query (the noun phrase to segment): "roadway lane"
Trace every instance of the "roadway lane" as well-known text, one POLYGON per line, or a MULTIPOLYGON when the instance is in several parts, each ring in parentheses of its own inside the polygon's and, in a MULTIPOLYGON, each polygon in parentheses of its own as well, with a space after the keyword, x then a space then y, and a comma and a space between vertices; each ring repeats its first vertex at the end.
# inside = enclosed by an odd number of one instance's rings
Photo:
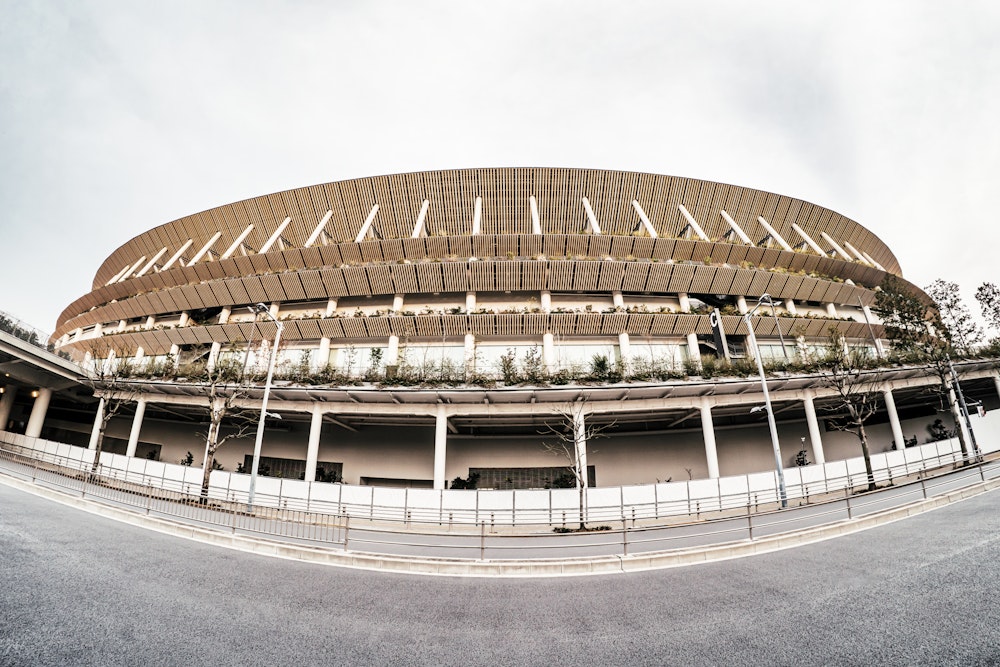
POLYGON ((7 665, 366 665, 472 664, 783 665, 984 665, 1000 663, 1000 490, 893 524, 822 543, 744 559, 646 573, 541 580, 469 579, 364 572, 255 556, 146 531, 58 504, 0 484, 0 664, 7 665))

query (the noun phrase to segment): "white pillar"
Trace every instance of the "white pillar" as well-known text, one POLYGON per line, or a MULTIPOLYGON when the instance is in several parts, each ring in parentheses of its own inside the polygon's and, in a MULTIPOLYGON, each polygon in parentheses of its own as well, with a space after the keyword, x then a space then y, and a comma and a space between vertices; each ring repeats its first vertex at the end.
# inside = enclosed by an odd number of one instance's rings
POLYGON ((703 434, 709 478, 717 478, 720 476, 715 434, 713 421, 711 411, 712 406, 708 398, 703 398, 700 406, 703 434))
POLYGON ((622 367, 627 370, 631 356, 630 349, 630 337, 627 332, 623 332, 618 335, 619 341, 619 351, 622 367))
POLYGON ((221 343, 217 341, 211 343, 211 347, 209 353, 206 366, 208 370, 214 369, 217 363, 219 354, 221 350, 221 343))
POLYGON ((797 311, 795 303, 793 299, 786 299, 784 302, 785 309, 789 314, 796 315, 797 311))
POLYGON ((684 313, 689 313, 691 310, 689 297, 687 293, 678 293, 678 296, 680 311, 684 313))
POLYGON ((393 300, 392 311, 398 313, 403 310, 404 299, 402 294, 394 294, 393 300))
POLYGON ((322 424, 323 413, 321 409, 321 405, 318 402, 313 404, 308 438, 306 464, 304 477, 304 481, 310 482, 315 481, 322 424))
POLYGON ((150 329, 154 327, 156 322, 155 316, 151 315, 146 318, 145 328, 150 329))
POLYGON ((467 313, 472 313, 476 308, 476 292, 472 291, 468 291, 466 295, 466 304, 465 308, 467 313))
POLYGON ((739 295, 736 300, 737 307, 740 314, 745 314, 748 312, 748 308, 745 296, 739 295))
POLYGON ((690 360, 700 367, 701 361, 700 350, 696 333, 689 333, 687 336, 687 343, 690 360))
POLYGON ((433 488, 436 490, 443 490, 446 486, 445 470, 446 466, 446 453, 448 424, 445 404, 439 404, 437 407, 433 472, 433 488))
POLYGON ((882 391, 886 407, 893 437, 896 444, 896 449, 900 451, 905 450, 905 441, 898 415, 891 388, 888 388, 882 391))
POLYGON ((551 292, 548 290, 541 290, 541 307, 542 311, 547 313, 551 311, 551 292))
POLYGON ((189 321, 190 317, 188 312, 184 311, 185 312, 181 312, 178 324, 178 327, 183 327, 187 325, 189 321))
POLYGON ((136 409, 131 428, 126 453, 126 457, 134 457, 137 447, 140 432, 144 416, 146 405, 146 401, 141 398, 137 400, 136 409))
POLYGON ((100 433, 101 424, 103 419, 105 407, 105 399, 101 397, 96 413, 88 446, 89 450, 96 450, 97 445, 100 433))
POLYGON ((141 362, 144 356, 144 348, 141 346, 137 346, 134 357, 134 362, 141 362))
POLYGON ((317 370, 325 368, 330 362, 330 337, 321 337, 319 344, 318 352, 315 366, 317 370))
POLYGON ((399 337, 393 334, 389 336, 387 351, 385 357, 385 362, 386 366, 396 366, 398 363, 399 337))
POLYGON ((813 458, 817 464, 825 464, 825 456, 816 412, 814 402, 814 394, 812 390, 805 389, 802 393, 810 441, 813 453, 813 458))
POLYGON ((553 373, 557 371, 557 361, 554 346, 554 340, 552 332, 546 332, 543 336, 543 362, 548 373, 553 373))
POLYGON ((231 307, 223 307, 220 312, 218 318, 218 322, 220 325, 228 323, 228 321, 231 315, 231 307))
POLYGON ((126 326, 126 321, 125 319, 121 319, 118 323, 117 330, 118 331, 120 332, 125 330, 126 326))
POLYGON ((279 312, 280 308, 280 304, 276 302, 272 302, 269 306, 269 313, 273 318, 278 319, 279 312))
POLYGON ((42 427, 50 401, 52 393, 51 389, 45 388, 40 388, 33 404, 26 430, 25 435, 31 437, 39 437, 41 433, 42 427))
POLYGON ((581 406, 576 405, 573 409, 574 446, 579 468, 579 478, 577 481, 577 489, 581 484, 585 488, 589 487, 588 465, 587 454, 587 444, 585 416, 581 406))
POLYGON ((613 303, 614 306, 620 308, 624 308, 624 304, 623 295, 621 291, 612 291, 613 303))
POLYGON ((338 298, 329 298, 327 305, 324 312, 324 317, 331 317, 336 311, 338 303, 338 298))
POLYGON ((826 310, 828 315, 832 318, 838 318, 839 316, 836 306, 834 303, 831 302, 826 304, 826 310))
POLYGON ((4 388, 4 392, 0 401, 0 430, 6 430, 12 411, 17 392, 17 387, 12 385, 8 385, 4 388))
POLYGON ((475 335, 470 332, 465 334, 464 341, 464 360, 465 370, 468 374, 475 370, 475 354, 476 350, 475 339, 475 335))

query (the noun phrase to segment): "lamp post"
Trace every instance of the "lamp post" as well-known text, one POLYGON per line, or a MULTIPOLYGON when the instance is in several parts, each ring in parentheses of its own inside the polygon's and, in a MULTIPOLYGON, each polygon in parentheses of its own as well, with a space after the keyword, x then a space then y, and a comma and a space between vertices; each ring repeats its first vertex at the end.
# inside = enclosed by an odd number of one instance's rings
MULTIPOLYGON (((779 488, 779 496, 782 509, 787 507, 787 496, 780 449, 772 406, 769 395, 766 378, 758 344, 752 324, 751 317, 761 305, 770 305, 773 309, 773 301, 769 294, 764 293, 758 300, 757 305, 743 316, 748 332, 750 342, 756 361, 761 381, 762 391, 765 403, 764 410, 766 410, 774 455, 779 488)), ((761 407, 757 405, 751 412, 760 411, 761 407)))
POLYGON ((247 508, 248 512, 252 512, 255 494, 256 479, 258 475, 262 443, 267 414, 267 405, 277 356, 277 352, 284 324, 271 314, 267 307, 261 303, 255 305, 255 312, 266 315, 278 326, 270 354, 261 407, 261 411, 257 427, 248 496, 247 508))

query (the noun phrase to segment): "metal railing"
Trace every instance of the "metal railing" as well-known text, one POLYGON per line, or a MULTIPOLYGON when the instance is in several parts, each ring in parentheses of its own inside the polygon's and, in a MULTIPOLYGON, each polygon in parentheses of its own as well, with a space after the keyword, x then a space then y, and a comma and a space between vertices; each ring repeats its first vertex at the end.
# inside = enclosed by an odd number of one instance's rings
POLYGON ((590 531, 561 533, 548 532, 518 533, 484 519, 474 525, 446 525, 412 518, 406 525, 381 524, 347 506, 332 514, 292 507, 256 506, 249 511, 245 497, 222 499, 180 489, 141 484, 118 475, 105 475, 101 465, 94 472, 57 460, 32 457, 7 447, 0 449, 0 471, 32 483, 136 513, 160 517, 216 531, 273 538, 286 542, 382 555, 483 560, 509 560, 632 555, 678 549, 706 547, 761 538, 857 518, 898 507, 1000 477, 1000 461, 996 460, 939 471, 900 485, 892 484, 875 491, 856 494, 847 489, 823 500, 781 510, 746 505, 743 512, 674 524, 647 525, 638 516, 588 517, 590 531), (611 525, 597 526, 607 520, 611 525))

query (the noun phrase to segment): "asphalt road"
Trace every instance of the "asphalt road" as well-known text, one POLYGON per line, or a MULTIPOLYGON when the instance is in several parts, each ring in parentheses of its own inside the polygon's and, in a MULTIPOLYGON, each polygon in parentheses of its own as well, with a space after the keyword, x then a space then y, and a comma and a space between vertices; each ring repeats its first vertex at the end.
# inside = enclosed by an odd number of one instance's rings
POLYGON ((744 559, 629 575, 530 580, 449 578, 367 572, 256 556, 146 531, 52 502, 0 484, 0 665, 386 665, 995 665, 1000 657, 1000 490, 910 519, 827 542, 744 559))

